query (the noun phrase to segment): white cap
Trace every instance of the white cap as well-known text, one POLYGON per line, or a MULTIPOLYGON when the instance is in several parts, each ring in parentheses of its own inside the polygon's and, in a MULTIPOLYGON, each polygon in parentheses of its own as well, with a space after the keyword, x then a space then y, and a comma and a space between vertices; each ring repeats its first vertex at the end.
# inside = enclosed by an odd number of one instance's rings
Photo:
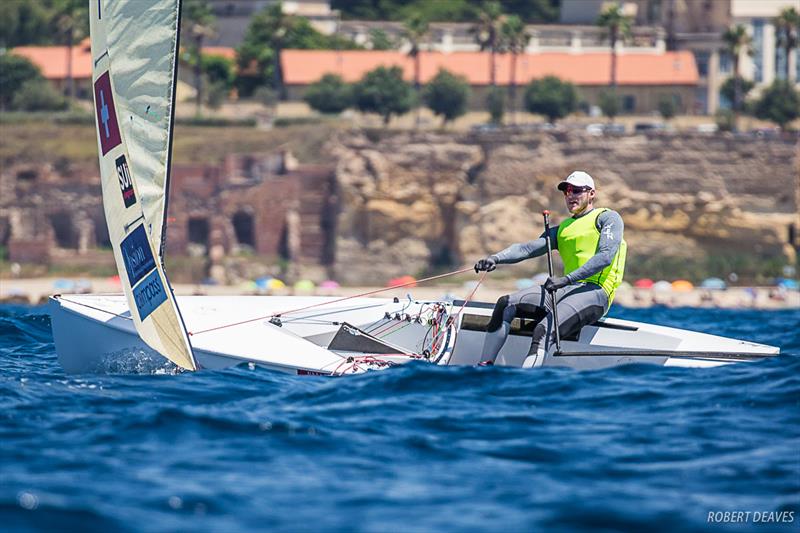
POLYGON ((566 189, 567 185, 571 185, 574 187, 587 187, 593 190, 595 189, 594 180, 588 173, 581 171, 574 171, 565 180, 560 182, 557 188, 562 191, 566 189))

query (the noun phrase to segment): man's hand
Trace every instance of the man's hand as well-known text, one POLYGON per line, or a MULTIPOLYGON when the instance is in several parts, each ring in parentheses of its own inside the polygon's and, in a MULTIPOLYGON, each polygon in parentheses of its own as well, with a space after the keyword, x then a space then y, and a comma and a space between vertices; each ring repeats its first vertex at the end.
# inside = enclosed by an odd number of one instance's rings
POLYGON ((494 256, 490 256, 480 260, 474 265, 475 272, 485 271, 490 272, 496 269, 497 261, 494 256))
POLYGON ((543 285, 546 291, 553 292, 570 284, 568 277, 556 277, 550 276, 543 285))

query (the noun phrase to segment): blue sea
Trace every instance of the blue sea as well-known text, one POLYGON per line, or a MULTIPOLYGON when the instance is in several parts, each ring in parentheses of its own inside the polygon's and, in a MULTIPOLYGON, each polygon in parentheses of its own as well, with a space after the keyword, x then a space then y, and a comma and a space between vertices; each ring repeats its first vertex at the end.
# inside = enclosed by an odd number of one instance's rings
POLYGON ((443 368, 420 364, 344 378, 288 376, 246 366, 214 373, 66 376, 58 363, 45 308, 0 306, 0 530, 5 531, 428 531, 790 531, 800 531, 800 311, 756 311, 696 309, 613 309, 612 316, 681 327, 781 346, 784 355, 776 360, 709 369, 680 369, 638 365, 585 373, 564 369, 443 368))

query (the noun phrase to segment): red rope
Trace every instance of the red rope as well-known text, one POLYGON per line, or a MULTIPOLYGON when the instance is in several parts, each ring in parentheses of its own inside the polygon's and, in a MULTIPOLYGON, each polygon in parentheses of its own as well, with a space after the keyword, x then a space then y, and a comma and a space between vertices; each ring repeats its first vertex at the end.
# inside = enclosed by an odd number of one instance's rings
MULTIPOLYGON (((463 273, 473 269, 469 267, 457 271, 412 281, 402 284, 371 291, 363 293, 303 307, 284 311, 242 321, 223 325, 195 332, 187 332, 191 336, 196 335, 230 327, 232 327, 270 318, 279 317, 283 315, 341 302, 356 298, 368 296, 412 285, 463 273)), ((486 273, 484 271, 481 282, 486 273)))

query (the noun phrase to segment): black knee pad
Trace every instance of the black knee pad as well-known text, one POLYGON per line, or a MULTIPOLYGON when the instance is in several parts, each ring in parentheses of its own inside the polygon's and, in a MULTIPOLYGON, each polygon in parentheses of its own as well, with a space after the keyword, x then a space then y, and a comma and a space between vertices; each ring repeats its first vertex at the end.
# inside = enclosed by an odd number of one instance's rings
POLYGON ((500 327, 503 321, 505 309, 508 307, 509 298, 508 294, 500 297, 496 303, 489 324, 488 322, 487 331, 492 332, 497 331, 500 327))

